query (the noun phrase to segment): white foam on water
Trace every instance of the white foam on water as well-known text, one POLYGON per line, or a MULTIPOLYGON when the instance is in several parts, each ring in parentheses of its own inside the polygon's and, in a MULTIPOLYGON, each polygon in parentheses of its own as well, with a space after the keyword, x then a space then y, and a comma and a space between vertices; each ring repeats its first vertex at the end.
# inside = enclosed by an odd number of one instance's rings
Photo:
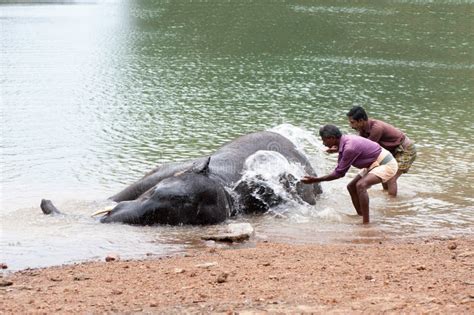
POLYGON ((303 167, 297 164, 291 163, 281 154, 279 152, 273 151, 259 150, 245 160, 243 178, 254 177, 259 175, 266 180, 272 181, 279 180, 279 176, 283 174, 290 174, 298 178, 299 178, 305 175, 303 167))
POLYGON ((317 212, 317 217, 323 220, 333 222, 340 222, 344 221, 343 215, 342 214, 335 211, 335 209, 328 207, 324 207, 324 208, 317 212))
POLYGON ((267 151, 261 150, 247 158, 244 164, 243 173, 241 181, 248 182, 255 182, 271 188, 275 193, 286 201, 292 200, 292 198, 280 181, 283 176, 291 175, 295 180, 304 176, 305 172, 302 166, 297 164, 291 163, 282 155, 275 151, 267 151))
POLYGON ((327 172, 328 168, 328 162, 327 164, 328 155, 325 151, 325 147, 319 137, 308 131, 290 124, 281 124, 268 130, 280 134, 291 141, 301 153, 305 155, 311 163, 311 164, 318 175, 327 172))
POLYGON ((363 7, 347 7, 325 6, 308 6, 296 5, 292 7, 293 11, 304 13, 322 13, 341 14, 345 14, 368 15, 391 15, 396 14, 396 10, 386 9, 374 9, 363 7))

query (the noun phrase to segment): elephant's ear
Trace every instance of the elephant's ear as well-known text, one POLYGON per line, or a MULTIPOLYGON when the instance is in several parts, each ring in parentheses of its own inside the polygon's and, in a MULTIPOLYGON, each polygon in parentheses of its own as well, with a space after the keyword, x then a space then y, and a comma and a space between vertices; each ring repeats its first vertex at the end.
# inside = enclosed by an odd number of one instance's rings
POLYGON ((204 175, 208 175, 209 171, 209 166, 211 158, 210 156, 202 163, 193 165, 192 171, 195 173, 204 175))

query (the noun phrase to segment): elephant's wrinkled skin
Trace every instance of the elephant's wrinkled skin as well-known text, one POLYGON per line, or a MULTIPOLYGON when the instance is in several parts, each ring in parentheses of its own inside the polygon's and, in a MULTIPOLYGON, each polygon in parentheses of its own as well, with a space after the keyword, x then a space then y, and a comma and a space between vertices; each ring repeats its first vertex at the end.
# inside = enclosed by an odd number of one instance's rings
MULTIPOLYGON (((265 131, 242 136, 231 142, 227 143, 210 156, 186 162, 165 164, 156 168, 141 179, 110 198, 118 203, 112 210, 100 219, 102 223, 121 222, 130 224, 149 225, 158 223, 175 225, 186 224, 214 224, 224 221, 239 210, 243 212, 262 212, 281 201, 275 196, 269 187, 256 187, 251 183, 237 184, 241 178, 245 160, 258 151, 262 150, 277 151, 289 161, 299 163, 308 175, 316 175, 308 160, 295 147, 293 143, 281 135, 276 133, 265 131)), ((316 196, 321 190, 319 184, 311 185, 303 185, 293 178, 282 175, 281 181, 290 188, 301 200, 314 205, 316 196)))

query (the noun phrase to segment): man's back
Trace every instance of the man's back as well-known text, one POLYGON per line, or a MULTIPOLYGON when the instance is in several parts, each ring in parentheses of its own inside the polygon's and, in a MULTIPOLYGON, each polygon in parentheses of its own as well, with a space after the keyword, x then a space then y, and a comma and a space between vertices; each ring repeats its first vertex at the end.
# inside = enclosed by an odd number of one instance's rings
POLYGON ((337 174, 340 177, 344 176, 350 167, 351 166, 358 168, 366 168, 376 160, 381 151, 380 145, 374 142, 359 136, 353 135, 343 135, 340 140, 339 147, 338 165, 337 166, 333 173, 337 174))
POLYGON ((368 119, 367 124, 365 128, 359 132, 359 135, 363 137, 378 143, 384 148, 393 153, 397 147, 402 143, 406 135, 398 129, 391 125, 383 121, 374 119, 368 119))

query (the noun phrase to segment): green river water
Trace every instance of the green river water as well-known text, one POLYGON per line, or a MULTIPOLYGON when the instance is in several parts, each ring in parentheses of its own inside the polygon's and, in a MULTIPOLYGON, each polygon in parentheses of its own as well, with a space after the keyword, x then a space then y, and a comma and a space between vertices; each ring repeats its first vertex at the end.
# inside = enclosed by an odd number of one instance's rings
POLYGON ((409 173, 400 178, 398 198, 390 199, 376 187, 370 190, 372 223, 370 227, 362 227, 354 212, 345 186, 354 173, 341 180, 323 184, 324 193, 316 206, 295 206, 265 216, 236 218, 237 222, 251 222, 256 230, 256 238, 289 242, 368 242, 410 237, 441 236, 472 234, 474 223, 474 104, 474 1, 423 1, 201 0, 123 1, 0 1, 1 204, 0 208, 1 234, 0 247, 1 259, 14 269, 57 264, 100 257, 109 252, 118 252, 123 256, 140 257, 148 253, 159 255, 180 251, 190 246, 201 246, 198 235, 208 227, 140 227, 100 224, 88 215, 108 203, 104 200, 160 163, 207 155, 224 143, 244 133, 275 128, 299 144, 320 174, 330 172, 335 165, 335 158, 322 153, 317 131, 322 124, 335 123, 346 133, 351 133, 345 114, 354 103, 364 106, 371 117, 385 120, 406 132, 417 144, 418 157, 409 173), (39 209, 40 198, 52 199, 69 216, 45 218, 39 209))

